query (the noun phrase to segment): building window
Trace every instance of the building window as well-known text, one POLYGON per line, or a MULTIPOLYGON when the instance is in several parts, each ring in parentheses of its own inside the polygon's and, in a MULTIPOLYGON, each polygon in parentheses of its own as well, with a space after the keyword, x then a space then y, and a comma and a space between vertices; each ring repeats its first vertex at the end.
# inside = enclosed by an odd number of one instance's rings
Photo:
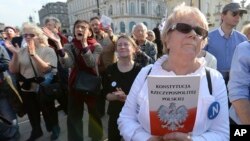
POLYGON ((144 15, 146 14, 146 10, 145 3, 142 3, 141 6, 141 14, 144 15))
POLYGON ((124 22, 120 22, 120 31, 121 33, 125 33, 125 23, 124 22))
POLYGON ((109 6, 108 15, 113 15, 113 10, 112 5, 109 6))
POLYGON ((161 8, 159 4, 156 8, 156 15, 159 16, 160 16, 161 10, 161 8))
POLYGON ((152 2, 148 2, 148 11, 151 16, 152 13, 152 2))
POLYGON ((111 23, 111 28, 114 32, 114 25, 115 24, 111 23))
POLYGON ((124 3, 122 3, 121 8, 121 15, 124 15, 124 3))
POLYGON ((136 23, 132 21, 132 22, 129 23, 129 30, 131 34, 132 30, 133 27, 136 23))
POLYGON ((136 14, 135 11, 135 4, 132 2, 131 1, 129 8, 130 8, 129 11, 130 15, 135 15, 136 14))

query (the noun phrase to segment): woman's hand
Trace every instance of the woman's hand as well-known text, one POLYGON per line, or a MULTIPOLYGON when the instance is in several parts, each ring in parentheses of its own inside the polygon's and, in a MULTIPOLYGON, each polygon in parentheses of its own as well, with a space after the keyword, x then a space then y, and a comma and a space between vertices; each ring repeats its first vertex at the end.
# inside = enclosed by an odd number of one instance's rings
POLYGON ((28 48, 28 50, 30 54, 35 55, 36 54, 36 50, 35 47, 36 49, 35 45, 35 41, 33 39, 27 42, 28 48))
POLYGON ((162 137, 163 141, 192 141, 190 134, 186 133, 178 132, 172 132, 174 133, 170 133, 166 134, 162 137))
POLYGON ((60 37, 55 33, 50 30, 46 27, 43 27, 42 29, 45 35, 52 40, 57 43, 58 43, 62 42, 60 41, 60 37))
POLYGON ((82 44, 83 49, 84 48, 88 46, 87 40, 88 36, 89 35, 84 34, 81 42, 82 44))
POLYGON ((125 101, 127 97, 127 96, 121 88, 116 88, 117 91, 113 92, 114 95, 116 95, 118 100, 124 102, 125 102, 125 101))
POLYGON ((63 48, 61 43, 61 39, 60 38, 55 31, 52 31, 47 28, 48 27, 43 27, 42 29, 44 33, 47 37, 55 42, 57 46, 58 51, 59 50, 63 48))
POLYGON ((154 136, 150 137, 147 141, 163 141, 162 137, 160 136, 154 136))
POLYGON ((172 132, 174 133, 169 133, 162 136, 153 136, 146 141, 192 141, 190 134, 186 133, 178 132, 172 132))
POLYGON ((107 34, 108 32, 109 37, 112 37, 113 35, 113 31, 111 27, 106 27, 108 28, 104 28, 104 30, 107 34))
POLYGON ((17 54, 15 53, 19 52, 19 48, 21 48, 17 45, 19 44, 15 44, 16 47, 15 48, 9 40, 5 40, 4 43, 7 49, 10 50, 13 54, 17 54))

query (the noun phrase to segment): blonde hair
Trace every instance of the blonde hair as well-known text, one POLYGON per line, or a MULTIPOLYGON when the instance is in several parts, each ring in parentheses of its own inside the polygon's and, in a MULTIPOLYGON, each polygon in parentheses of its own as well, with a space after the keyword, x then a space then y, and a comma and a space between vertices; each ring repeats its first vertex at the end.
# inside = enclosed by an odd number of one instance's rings
POLYGON ((127 35, 120 35, 117 40, 116 44, 116 48, 117 48, 117 44, 118 40, 122 38, 128 40, 129 43, 131 43, 134 49, 137 50, 138 46, 137 45, 133 39, 127 35))
POLYGON ((117 46, 118 40, 122 39, 126 39, 130 44, 131 42, 131 44, 133 47, 134 51, 133 56, 131 56, 133 60, 134 59, 136 52, 138 49, 138 47, 134 40, 135 39, 131 39, 133 38, 127 35, 122 34, 122 35, 119 36, 117 40, 115 49, 117 50, 117 46))
POLYGON ((26 23, 23 24, 22 31, 29 30, 31 30, 37 37, 41 46, 44 47, 48 46, 48 37, 44 35, 44 34, 41 28, 36 25, 35 24, 26 22, 26 23))
MULTIPOLYGON (((167 46, 165 39, 168 35, 170 27, 175 23, 173 22, 175 22, 188 15, 192 15, 196 17, 200 20, 202 28, 206 29, 207 30, 209 29, 208 24, 208 23, 205 16, 198 8, 189 6, 186 6, 185 3, 183 3, 181 4, 176 6, 173 11, 169 16, 166 21, 161 35, 161 39, 163 44, 163 48, 165 53, 168 53, 168 50, 166 50, 167 46)), ((205 40, 203 42, 204 46, 207 41, 207 39, 204 39, 205 40)))
POLYGON ((249 23, 245 25, 244 25, 241 31, 241 32, 247 36, 248 33, 249 35, 250 31, 250 23, 249 23))

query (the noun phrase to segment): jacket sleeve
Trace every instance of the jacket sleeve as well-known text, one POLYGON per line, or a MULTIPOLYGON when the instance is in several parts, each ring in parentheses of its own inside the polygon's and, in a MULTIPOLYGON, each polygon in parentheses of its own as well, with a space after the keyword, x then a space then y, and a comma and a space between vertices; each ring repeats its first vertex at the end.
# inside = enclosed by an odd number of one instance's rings
POLYGON ((137 103, 138 95, 140 92, 144 84, 145 80, 146 77, 150 67, 153 67, 150 65, 147 67, 142 69, 141 71, 137 76, 131 88, 125 103, 120 114, 117 123, 118 121, 118 127, 120 131, 120 133, 123 137, 125 141, 144 141, 148 140, 151 136, 150 133, 149 133, 142 127, 137 118, 138 117, 139 107, 144 105, 140 105, 137 103))
POLYGON ((154 63, 157 59, 157 45, 153 43, 152 43, 150 52, 150 56, 152 60, 151 59, 151 63, 154 63))
MULTIPOLYGON (((230 101, 232 102, 236 100, 243 99, 249 99, 250 97, 249 98, 250 76, 250 59, 249 55, 250 51, 248 46, 247 48, 247 45, 244 45, 245 43, 240 46, 238 46, 236 47, 232 61, 232 63, 230 73, 230 79, 228 84, 229 96, 230 101)), ((248 45, 250 45, 249 42, 248 45)))
POLYGON ((97 59, 99 58, 102 51, 102 48, 100 44, 98 43, 96 44, 95 45, 95 49, 93 53, 89 50, 85 53, 83 54, 82 52, 82 56, 85 62, 88 67, 93 67, 91 68, 95 67, 96 64, 98 60, 97 59))
POLYGON ((64 47, 65 55, 62 57, 61 58, 59 54, 58 57, 59 55, 59 61, 64 68, 72 68, 75 62, 75 58, 72 51, 72 45, 70 44, 66 44, 64 47))

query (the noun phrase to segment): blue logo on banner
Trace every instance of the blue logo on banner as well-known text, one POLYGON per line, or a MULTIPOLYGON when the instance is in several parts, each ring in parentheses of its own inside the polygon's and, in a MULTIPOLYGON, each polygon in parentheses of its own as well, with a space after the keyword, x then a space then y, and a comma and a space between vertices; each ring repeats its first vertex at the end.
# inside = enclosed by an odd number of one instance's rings
POLYGON ((213 119, 219 114, 220 110, 220 104, 218 102, 214 102, 209 106, 208 113, 208 117, 209 119, 213 119))

